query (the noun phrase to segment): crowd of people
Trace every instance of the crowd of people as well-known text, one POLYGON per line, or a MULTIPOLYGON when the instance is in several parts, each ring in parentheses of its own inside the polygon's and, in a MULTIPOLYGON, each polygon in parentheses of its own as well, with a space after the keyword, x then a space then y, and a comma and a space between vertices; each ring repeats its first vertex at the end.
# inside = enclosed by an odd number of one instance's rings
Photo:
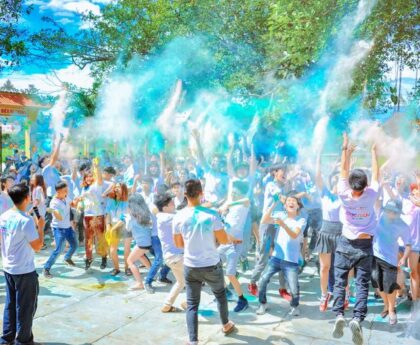
POLYGON ((342 337, 346 322, 344 314, 349 307, 350 279, 354 281, 356 292, 353 315, 349 325, 355 345, 364 344, 361 323, 367 315, 367 301, 370 283, 383 301, 382 318, 388 317, 391 326, 397 323, 396 298, 406 295, 415 305, 420 297, 420 212, 420 174, 413 171, 405 175, 395 173, 385 163, 380 167, 375 144, 371 149, 371 168, 357 168, 352 157, 356 148, 344 134, 339 161, 323 163, 319 152, 313 166, 298 165, 293 157, 283 156, 277 152, 264 159, 255 155, 253 147, 247 147, 245 140, 232 144, 227 155, 205 156, 199 133, 195 130, 192 134, 197 150, 187 157, 168 157, 163 153, 150 155, 146 149, 140 157, 102 158, 66 160, 59 156, 63 138, 59 138, 51 155, 44 156, 18 168, 9 166, 1 181, 0 206, 1 251, 7 293, 4 312, 2 344, 33 344, 32 323, 37 304, 38 280, 33 253, 50 247, 53 249, 41 272, 48 279, 55 277, 54 264, 67 246, 64 262, 70 266, 76 266, 72 258, 78 246, 85 246, 84 270, 91 270, 96 266, 114 276, 125 274, 134 280, 129 290, 145 290, 151 294, 155 293, 154 280, 173 285, 160 310, 164 313, 176 311, 175 303, 180 293, 186 288, 186 300, 178 303, 186 312, 189 344, 198 344, 198 312, 202 287, 207 285, 215 296, 224 334, 230 334, 237 327, 229 318, 228 299, 232 298, 231 286, 238 298, 233 312, 238 313, 248 308, 248 302, 238 278, 238 266, 243 271, 252 270, 247 260, 255 248, 255 263, 247 290, 259 300, 257 315, 263 315, 268 308, 267 289, 273 276, 279 272, 280 296, 290 302, 290 317, 299 316, 299 275, 309 260, 315 259, 319 264, 319 312, 326 312, 331 305, 336 318, 332 334, 336 339, 342 337), (124 256, 119 258, 118 249, 122 244, 124 256), (407 274, 411 280, 408 287, 405 282, 407 274), (167 276, 172 271, 175 283, 167 276), (95 263, 94 249, 99 262, 95 263))

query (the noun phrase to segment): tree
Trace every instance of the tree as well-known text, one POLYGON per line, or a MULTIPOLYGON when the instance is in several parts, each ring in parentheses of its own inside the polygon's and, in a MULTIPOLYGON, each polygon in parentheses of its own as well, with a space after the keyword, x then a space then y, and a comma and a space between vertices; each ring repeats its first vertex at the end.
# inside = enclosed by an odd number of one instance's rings
POLYGON ((9 79, 0 87, 1 92, 2 91, 13 92, 17 92, 19 91, 12 83, 9 79))
POLYGON ((27 32, 18 26, 20 20, 23 14, 28 14, 32 11, 32 6, 24 6, 22 0, 5 0, 0 2, 0 69, 20 64, 20 59, 28 54, 28 50, 25 43, 25 39, 27 32))

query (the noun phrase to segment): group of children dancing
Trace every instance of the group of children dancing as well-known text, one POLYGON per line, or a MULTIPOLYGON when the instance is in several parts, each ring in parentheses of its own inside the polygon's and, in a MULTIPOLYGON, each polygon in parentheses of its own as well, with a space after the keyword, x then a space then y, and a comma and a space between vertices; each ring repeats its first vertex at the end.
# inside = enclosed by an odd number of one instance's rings
POLYGON ((112 276, 124 274, 133 277, 134 283, 128 289, 155 293, 154 280, 173 285, 160 310, 165 314, 179 309, 175 305, 178 296, 186 287, 186 300, 180 301, 179 306, 186 311, 189 344, 198 344, 198 311, 202 286, 207 285, 215 296, 222 324, 222 333, 229 334, 237 328, 229 318, 228 301, 232 296, 228 283, 238 296, 233 312, 241 312, 249 306, 238 276, 238 265, 245 271, 249 270, 248 258, 255 244, 256 258, 247 290, 258 298, 259 304, 255 314, 262 315, 268 310, 267 289, 273 276, 279 273, 279 295, 290 302, 290 317, 300 316, 299 275, 307 262, 317 254, 320 279, 320 312, 325 312, 333 300, 332 310, 336 316, 332 334, 336 338, 342 338, 346 324, 345 312, 349 307, 350 279, 354 280, 356 292, 353 314, 349 324, 354 344, 363 345, 362 322, 368 313, 367 301, 370 283, 383 300, 382 318, 388 317, 391 326, 397 323, 396 296, 405 294, 416 304, 419 298, 420 206, 420 174, 392 176, 386 165, 379 166, 376 145, 371 146, 371 166, 368 170, 352 167, 352 157, 356 148, 344 134, 339 166, 327 172, 319 154, 314 167, 301 167, 287 157, 273 156, 269 164, 256 157, 253 149, 232 145, 227 156, 215 156, 207 162, 201 143, 200 136, 196 130, 193 135, 197 149, 196 157, 169 159, 162 152, 158 155, 144 154, 141 160, 129 156, 114 162, 110 159, 75 160, 69 169, 60 158, 61 137, 57 143, 51 156, 41 157, 38 169, 31 174, 29 184, 18 181, 12 171, 2 179, 0 228, 2 257, 7 293, 3 324, 2 343, 29 343, 33 342, 32 321, 36 308, 38 282, 33 253, 49 246, 44 237, 53 237, 53 249, 43 268, 43 275, 49 279, 55 277, 54 264, 69 243, 63 261, 70 266, 76 266, 72 258, 79 245, 84 245, 85 253, 84 270, 96 269, 93 252, 100 258, 99 269, 105 271, 110 264, 112 276), (124 269, 122 273, 118 249, 122 243, 124 250, 124 269), (410 274, 410 287, 405 286, 405 272, 410 274), (175 279, 174 283, 167 277, 170 271, 175 279))

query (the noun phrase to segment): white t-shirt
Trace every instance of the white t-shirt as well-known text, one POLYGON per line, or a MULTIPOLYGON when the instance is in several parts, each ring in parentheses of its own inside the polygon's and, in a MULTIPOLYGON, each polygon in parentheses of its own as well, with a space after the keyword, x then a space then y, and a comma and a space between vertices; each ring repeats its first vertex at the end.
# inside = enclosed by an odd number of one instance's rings
POLYGON ((282 219, 287 226, 294 232, 299 228, 301 231, 299 235, 294 239, 281 227, 279 227, 277 233, 274 245, 273 257, 274 256, 279 259, 297 264, 301 255, 301 240, 303 237, 303 231, 306 224, 306 219, 298 216, 295 218, 290 218, 283 212, 279 212, 272 215, 273 219, 274 218, 282 219))
POLYGON ((379 186, 377 182, 371 184, 371 186, 367 187, 359 198, 353 198, 351 193, 352 191, 346 178, 340 178, 337 186, 338 191, 338 195, 341 201, 340 220, 343 224, 343 228, 342 235, 351 240, 357 239, 359 235, 363 233, 365 234, 374 235, 377 222, 377 217, 375 213, 374 206, 378 196, 379 186))
POLYGON ((215 232, 224 228, 220 218, 216 211, 200 206, 195 207, 187 207, 178 212, 174 217, 173 222, 173 233, 182 235, 184 243, 184 265, 190 267, 207 267, 217 265, 220 261, 220 257, 216 247, 215 232))
POLYGON ((67 229, 71 227, 70 216, 70 209, 71 199, 67 197, 65 200, 59 199, 55 197, 51 200, 50 207, 50 208, 56 211, 62 216, 63 220, 58 220, 53 213, 53 218, 51 224, 52 227, 55 228, 67 229))
POLYGON ((52 197, 55 193, 55 186, 59 181, 60 183, 60 173, 54 166, 48 165, 42 169, 42 173, 47 189, 47 195, 48 197, 52 197))
POLYGON ((44 192, 41 186, 38 186, 33 190, 32 195, 32 201, 38 200, 39 201, 38 208, 39 213, 41 217, 45 217, 46 213, 46 205, 44 192))
POLYGON ((164 259, 175 255, 179 255, 183 254, 183 249, 177 248, 175 245, 173 238, 173 234, 172 230, 173 226, 173 220, 174 214, 169 213, 159 212, 156 216, 157 222, 158 236, 161 243, 164 259))
POLYGON ((9 210, 0 216, 0 225, 1 243, 2 261, 4 271, 10 274, 17 275, 30 273, 35 271, 34 252, 29 243, 39 238, 33 218, 22 212, 13 208, 9 210))
MULTIPOLYGON (((265 214, 272 205, 276 202, 275 199, 275 195, 283 195, 284 193, 284 189, 279 183, 275 181, 270 181, 272 182, 268 182, 265 188, 264 197, 263 214, 265 214)), ((282 202, 278 202, 276 206, 273 211, 274 212, 278 212, 284 210, 284 206, 282 202)))
POLYGON ((321 200, 322 208, 323 220, 333 222, 339 222, 340 220, 339 215, 340 211, 341 203, 338 197, 330 192, 326 187, 324 187, 321 193, 321 200))
POLYGON ((2 191, 0 191, 0 215, 4 213, 10 209, 14 206, 14 204, 9 195, 6 193, 2 191))
POLYGON ((242 240, 243 238, 244 230, 246 223, 249 211, 250 208, 244 205, 235 205, 230 207, 228 213, 225 218, 226 230, 229 234, 233 236, 234 238, 242 240))
POLYGON ((221 201, 222 199, 226 197, 228 190, 228 176, 225 174, 213 171, 214 170, 209 169, 204 175, 205 180, 205 184, 204 191, 205 200, 212 203, 221 201))
POLYGON ((106 203, 106 199, 102 196, 104 192, 108 189, 111 183, 104 181, 102 185, 98 185, 96 182, 87 188, 84 189, 82 193, 84 209, 84 216, 101 216, 105 214, 106 203))

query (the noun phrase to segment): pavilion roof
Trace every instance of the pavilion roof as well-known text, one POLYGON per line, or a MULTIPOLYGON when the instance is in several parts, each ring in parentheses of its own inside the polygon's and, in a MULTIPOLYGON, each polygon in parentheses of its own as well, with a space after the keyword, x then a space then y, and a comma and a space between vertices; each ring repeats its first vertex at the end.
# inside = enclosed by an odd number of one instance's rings
POLYGON ((42 104, 35 101, 31 98, 31 96, 23 93, 9 92, 0 92, 0 106, 13 107, 38 108, 36 109, 48 109, 52 106, 48 104, 42 104))

